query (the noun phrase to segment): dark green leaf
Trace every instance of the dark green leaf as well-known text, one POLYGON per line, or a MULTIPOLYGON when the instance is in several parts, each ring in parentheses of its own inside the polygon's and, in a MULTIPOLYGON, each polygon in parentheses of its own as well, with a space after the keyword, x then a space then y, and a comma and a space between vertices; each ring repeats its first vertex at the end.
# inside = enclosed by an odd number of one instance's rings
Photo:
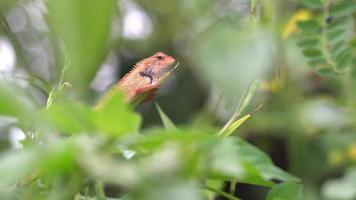
MULTIPOLYGON (((275 166, 271 160, 266 154, 255 147, 246 142, 241 139, 236 137, 231 137, 228 139, 232 138, 235 144, 238 149, 238 154, 242 162, 248 164, 250 168, 254 168, 256 169, 258 173, 260 173, 265 180, 271 180, 290 181, 297 182, 300 180, 299 179, 285 172, 279 168, 275 166)), ((244 182, 251 183, 255 183, 253 182, 254 181, 247 178, 244 180, 243 178, 242 181, 244 182)))
POLYGON ((334 74, 334 71, 329 67, 322 67, 324 68, 320 68, 316 70, 316 73, 323 76, 326 76, 334 74))
POLYGON ((311 33, 315 33, 319 31, 320 30, 320 26, 317 21, 313 20, 308 20, 310 21, 301 21, 297 23, 298 27, 304 32, 311 33))
POLYGON ((303 54, 308 57, 318 57, 322 55, 321 51, 317 49, 305 49, 304 51, 303 49, 303 54))

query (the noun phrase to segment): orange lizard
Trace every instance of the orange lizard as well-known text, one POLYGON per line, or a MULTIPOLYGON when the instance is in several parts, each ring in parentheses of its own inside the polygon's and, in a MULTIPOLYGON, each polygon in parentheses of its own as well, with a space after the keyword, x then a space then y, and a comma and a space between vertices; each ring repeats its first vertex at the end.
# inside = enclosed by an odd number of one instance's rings
POLYGON ((153 55, 149 57, 142 60, 134 65, 133 69, 129 72, 109 91, 108 95, 105 95, 103 99, 99 101, 96 107, 98 107, 117 91, 120 90, 123 92, 125 101, 130 102, 134 101, 138 96, 142 94, 147 92, 149 94, 141 101, 145 102, 150 100, 154 97, 156 92, 159 88, 161 83, 161 78, 168 72, 170 68, 175 62, 174 58, 162 52, 158 52, 153 55))

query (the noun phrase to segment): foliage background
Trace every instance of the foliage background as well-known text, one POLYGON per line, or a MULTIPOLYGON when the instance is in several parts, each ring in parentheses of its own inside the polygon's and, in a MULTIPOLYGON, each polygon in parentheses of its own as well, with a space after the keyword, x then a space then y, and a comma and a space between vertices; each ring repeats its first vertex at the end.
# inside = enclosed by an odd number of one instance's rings
POLYGON ((0 199, 238 199, 356 199, 355 164, 356 160, 355 119, 356 97, 354 93, 355 77, 355 0, 220 0, 169 1, 159 0, 102 0, 0 0, 0 199), (133 108, 122 101, 120 94, 114 96, 104 109, 95 112, 91 108, 105 92, 112 85, 139 60, 159 50, 173 56, 179 61, 180 65, 161 87, 155 101, 133 108), (261 108, 251 113, 262 104, 261 108))

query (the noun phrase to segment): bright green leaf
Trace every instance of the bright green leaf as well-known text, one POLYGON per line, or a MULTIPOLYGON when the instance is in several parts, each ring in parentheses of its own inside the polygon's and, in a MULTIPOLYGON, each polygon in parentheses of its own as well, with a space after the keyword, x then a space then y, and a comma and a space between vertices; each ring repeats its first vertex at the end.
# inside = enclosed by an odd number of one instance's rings
POLYGON ((141 122, 141 117, 137 113, 133 112, 129 104, 126 103, 123 98, 123 93, 118 92, 112 96, 106 101, 104 105, 94 111, 93 119, 96 126, 98 130, 110 135, 115 136, 119 136, 124 134, 135 133, 137 132, 140 126, 141 122))

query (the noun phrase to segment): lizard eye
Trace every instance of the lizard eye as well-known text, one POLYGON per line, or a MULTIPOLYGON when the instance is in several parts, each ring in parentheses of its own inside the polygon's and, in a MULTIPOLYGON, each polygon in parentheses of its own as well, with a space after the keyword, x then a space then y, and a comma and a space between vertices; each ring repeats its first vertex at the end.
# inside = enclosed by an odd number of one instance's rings
POLYGON ((157 56, 156 58, 159 60, 163 60, 163 56, 157 56))
POLYGON ((153 81, 153 79, 152 75, 148 74, 144 72, 139 72, 139 75, 142 77, 148 77, 150 79, 150 83, 154 82, 153 81))

